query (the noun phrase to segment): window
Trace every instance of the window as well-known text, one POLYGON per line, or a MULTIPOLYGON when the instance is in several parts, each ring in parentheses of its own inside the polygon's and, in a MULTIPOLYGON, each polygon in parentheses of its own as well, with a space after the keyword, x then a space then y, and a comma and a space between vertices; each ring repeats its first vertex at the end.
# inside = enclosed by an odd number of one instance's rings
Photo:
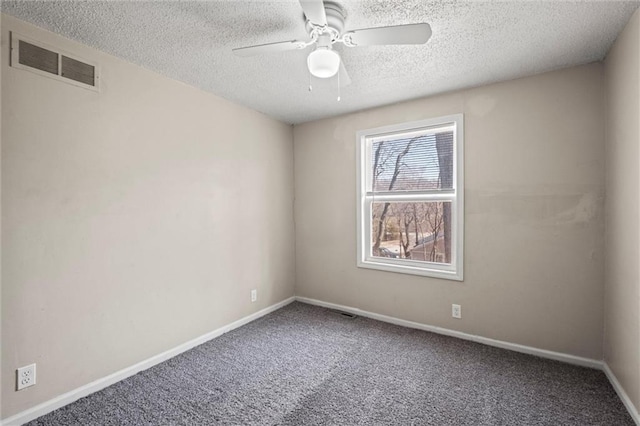
POLYGON ((358 189, 358 267, 458 280, 463 280, 463 115, 450 116, 361 131, 357 133, 358 189))

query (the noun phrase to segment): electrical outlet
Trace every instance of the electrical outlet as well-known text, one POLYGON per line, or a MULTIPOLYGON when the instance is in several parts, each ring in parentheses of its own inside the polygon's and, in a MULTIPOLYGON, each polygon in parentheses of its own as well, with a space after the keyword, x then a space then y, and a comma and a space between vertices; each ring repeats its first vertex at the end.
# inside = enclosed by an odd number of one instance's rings
POLYGON ((257 300, 257 289, 253 289, 252 291, 251 289, 251 302, 256 302, 257 300))
POLYGON ((17 369, 17 389, 18 391, 36 384, 36 364, 32 364, 27 366, 23 367, 17 369))
POLYGON ((452 304, 452 317, 460 319, 462 318, 461 313, 461 305, 456 304, 452 304))

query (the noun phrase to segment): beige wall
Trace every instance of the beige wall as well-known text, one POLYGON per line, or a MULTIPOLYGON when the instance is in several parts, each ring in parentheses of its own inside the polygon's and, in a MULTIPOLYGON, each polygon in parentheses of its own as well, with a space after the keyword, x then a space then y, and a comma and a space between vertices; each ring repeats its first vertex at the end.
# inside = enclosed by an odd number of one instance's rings
POLYGON ((296 249, 296 294, 387 315, 482 336, 595 359, 602 359, 604 253, 603 249, 604 141, 602 64, 593 64, 435 97, 408 102, 296 126, 294 130, 296 249), (356 268, 356 208, 355 135, 357 130, 464 112, 465 126, 465 281, 458 282, 356 268), (451 318, 451 303, 462 304, 463 320, 451 318))
POLYGON ((616 376, 638 410, 640 406, 640 231, 639 223, 640 170, 640 11, 638 11, 618 38, 605 62, 607 150, 606 204, 606 254, 605 315, 605 360, 616 376))
POLYGON ((2 16, 2 418, 11 415, 176 346, 293 295, 294 285, 293 192, 292 128, 250 110, 7 17, 2 16), (7 66, 9 29, 43 41, 101 64, 102 90, 97 93, 7 66), (15 393, 15 368, 37 362, 37 386, 15 393), (259 289, 259 302, 250 303, 251 288, 259 289))

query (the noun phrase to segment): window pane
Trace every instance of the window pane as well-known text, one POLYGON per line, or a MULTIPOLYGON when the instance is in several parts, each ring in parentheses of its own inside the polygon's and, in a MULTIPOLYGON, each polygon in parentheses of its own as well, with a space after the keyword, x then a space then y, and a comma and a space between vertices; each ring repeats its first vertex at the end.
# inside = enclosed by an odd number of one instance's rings
POLYGON ((371 256, 414 260, 419 261, 451 264, 451 202, 373 202, 372 204, 371 237, 371 256))
POLYGON ((454 135, 452 129, 442 132, 409 137, 397 135, 387 140, 380 140, 372 143, 371 156, 371 174, 373 191, 395 191, 453 189, 453 143, 454 135))

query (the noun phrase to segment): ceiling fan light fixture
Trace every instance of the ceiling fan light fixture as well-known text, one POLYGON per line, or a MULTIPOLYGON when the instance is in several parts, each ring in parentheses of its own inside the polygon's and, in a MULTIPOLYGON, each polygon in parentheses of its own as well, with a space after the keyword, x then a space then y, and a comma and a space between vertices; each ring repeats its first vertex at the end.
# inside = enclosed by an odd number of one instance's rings
POLYGON ((308 68, 311 74, 319 78, 329 78, 335 75, 338 71, 340 64, 340 57, 338 53, 328 47, 319 47, 311 52, 307 58, 308 68))

